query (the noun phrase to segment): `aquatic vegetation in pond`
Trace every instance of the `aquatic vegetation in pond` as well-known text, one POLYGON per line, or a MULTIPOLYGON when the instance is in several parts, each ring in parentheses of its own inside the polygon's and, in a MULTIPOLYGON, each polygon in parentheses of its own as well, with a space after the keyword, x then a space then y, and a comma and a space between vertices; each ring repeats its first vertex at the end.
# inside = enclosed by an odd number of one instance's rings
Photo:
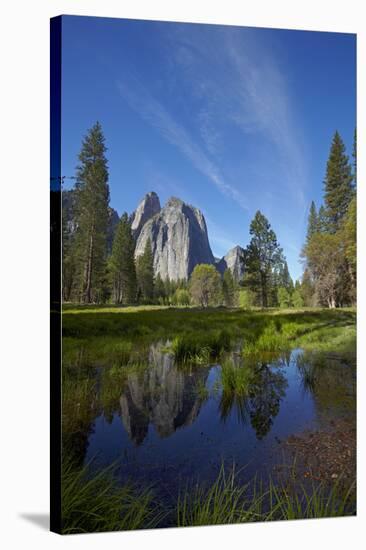
POLYGON ((171 345, 171 349, 177 362, 180 363, 192 363, 201 364, 208 363, 210 359, 219 357, 222 352, 230 350, 231 344, 231 335, 225 330, 218 331, 199 334, 188 333, 175 337, 171 345))
POLYGON ((247 364, 235 365, 233 361, 228 358, 221 363, 221 381, 223 394, 234 394, 240 396, 246 396, 249 394, 250 386, 254 379, 254 368, 247 364))

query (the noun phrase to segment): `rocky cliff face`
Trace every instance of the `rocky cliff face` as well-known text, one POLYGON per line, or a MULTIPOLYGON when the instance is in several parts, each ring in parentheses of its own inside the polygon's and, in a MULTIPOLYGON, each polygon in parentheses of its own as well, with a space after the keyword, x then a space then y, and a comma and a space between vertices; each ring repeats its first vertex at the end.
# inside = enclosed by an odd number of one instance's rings
POLYGON ((245 252, 243 248, 239 246, 236 246, 228 252, 216 265, 217 268, 222 275, 226 269, 230 269, 233 275, 234 279, 238 282, 243 279, 244 273, 244 268, 245 252))
MULTIPOLYGON (((203 214, 197 209, 176 198, 171 198, 161 210, 150 218, 140 229, 136 244, 135 257, 141 255, 144 251, 147 240, 150 238, 153 252, 155 275, 160 274, 163 280, 167 278, 175 280, 188 278, 196 265, 201 263, 214 264, 214 258, 209 244, 206 225, 203 214)), ((138 219, 137 210, 133 222, 138 219)))
POLYGON ((155 192, 151 192, 146 194, 131 217, 131 226, 132 232, 135 238, 138 239, 142 228, 146 222, 156 214, 160 212, 161 208, 159 198, 155 192))
MULTIPOLYGON (((131 228, 136 241, 135 257, 141 255, 144 251, 147 240, 150 238, 153 252, 155 275, 160 274, 163 280, 168 278, 172 280, 187 279, 196 265, 202 263, 214 265, 222 275, 228 267, 232 272, 235 280, 240 281, 244 274, 244 249, 239 246, 234 247, 221 259, 214 258, 210 247, 205 219, 201 211, 177 198, 170 198, 162 209, 159 198, 155 192, 150 192, 144 197, 131 217, 131 228)), ((62 192, 62 201, 64 213, 64 221, 72 234, 76 229, 74 212, 75 200, 75 192, 71 190, 62 192)), ((108 252, 111 252, 114 235, 119 221, 118 213, 113 208, 109 208, 109 218, 107 238, 108 252)))

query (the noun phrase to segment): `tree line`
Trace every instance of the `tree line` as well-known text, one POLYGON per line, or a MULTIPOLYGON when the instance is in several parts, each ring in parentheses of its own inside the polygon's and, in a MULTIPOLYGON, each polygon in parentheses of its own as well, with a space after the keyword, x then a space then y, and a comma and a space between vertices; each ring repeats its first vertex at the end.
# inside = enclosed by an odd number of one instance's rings
POLYGON ((306 240, 302 253, 302 257, 304 264, 304 271, 301 284, 305 306, 325 306, 330 308, 356 305, 357 274, 356 265, 357 258, 356 249, 356 197, 357 175, 357 137, 355 129, 351 163, 340 134, 336 130, 331 144, 324 182, 324 190, 323 201, 318 210, 313 200, 310 207, 306 240))
POLYGON ((301 307, 305 305, 347 305, 355 300, 356 271, 355 248, 355 228, 356 144, 354 148, 354 165, 352 171, 338 132, 334 138, 327 166, 324 205, 317 210, 313 202, 310 210, 307 239, 303 252, 305 270, 301 281, 292 282, 284 253, 268 220, 261 212, 257 211, 250 225, 250 241, 244 253, 244 279, 238 283, 228 268, 222 276, 213 265, 197 264, 188 280, 171 281, 154 274, 152 243, 148 239, 143 253, 135 259, 135 241, 131 228, 131 220, 126 212, 121 216, 110 246, 108 170, 105 141, 101 126, 98 121, 89 131, 83 141, 76 173, 76 182, 73 200, 73 221, 67 220, 64 210, 62 241, 63 257, 63 300, 84 303, 146 304, 179 305, 186 306, 193 304, 203 307, 222 305, 229 307, 301 307))

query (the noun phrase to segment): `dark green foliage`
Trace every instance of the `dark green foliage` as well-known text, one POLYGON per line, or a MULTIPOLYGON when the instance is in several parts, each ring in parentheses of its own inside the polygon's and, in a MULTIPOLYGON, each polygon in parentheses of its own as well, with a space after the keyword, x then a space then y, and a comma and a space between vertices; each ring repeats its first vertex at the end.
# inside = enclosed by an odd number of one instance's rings
POLYGON ((354 135, 353 150, 352 154, 353 160, 353 179, 354 185, 356 188, 357 184, 357 130, 355 127, 354 135))
POLYGON ((132 235, 130 222, 127 213, 123 213, 118 225, 113 243, 112 252, 109 262, 109 268, 113 292, 113 301, 117 304, 125 304, 136 302, 137 290, 136 273, 134 256, 135 242, 132 235))
POLYGON ((277 300, 277 286, 279 281, 280 271, 283 269, 284 261, 282 250, 277 242, 277 238, 268 221, 264 215, 258 210, 250 226, 250 230, 251 240, 246 250, 246 275, 244 279, 244 284, 256 295, 258 306, 267 307, 277 300))
POLYGON ((287 289, 284 287, 279 287, 277 292, 278 304, 280 308, 285 308, 290 307, 291 303, 291 296, 287 289))
POLYGON ((332 143, 326 171, 324 200, 325 206, 321 205, 317 218, 314 202, 310 210, 306 243, 302 252, 302 256, 305 260, 305 270, 300 293, 305 305, 327 305, 333 307, 355 304, 356 298, 356 198, 355 191, 357 166, 356 135, 355 130, 353 152, 353 172, 345 151, 345 147, 339 133, 335 133, 332 143))
POLYGON ((304 306, 304 300, 302 296, 301 289, 295 289, 291 297, 291 302, 292 306, 296 308, 300 308, 304 306))
POLYGON ((155 302, 162 304, 166 303, 166 287, 159 273, 155 278, 154 287, 154 294, 155 302))
POLYGON ((220 276, 218 272, 214 266, 206 264, 197 264, 192 273, 189 284, 189 291, 193 303, 202 307, 207 307, 210 305, 220 305, 222 298, 222 284, 220 276))
POLYGON ((341 228, 341 223, 347 211, 350 202, 353 196, 354 192, 352 171, 348 156, 346 155, 344 143, 336 130, 332 143, 326 170, 325 187, 325 192, 324 196, 328 226, 328 230, 333 233, 341 228))
POLYGON ((177 288, 177 289, 173 295, 170 300, 172 305, 187 306, 189 306, 190 302, 190 296, 188 290, 184 288, 177 288))
POLYGON ((148 239, 145 246, 144 253, 137 258, 136 263, 136 269, 138 289, 139 298, 142 302, 147 303, 152 303, 154 296, 154 276, 153 257, 151 244, 151 240, 148 239))
POLYGON ((322 233, 326 233, 328 230, 328 223, 326 210, 324 206, 325 205, 321 205, 319 209, 318 218, 318 232, 322 233))
POLYGON ((106 150, 101 125, 97 122, 89 131, 84 139, 79 157, 80 164, 77 169, 77 181, 75 191, 75 211, 76 229, 74 243, 74 251, 76 266, 76 278, 77 292, 80 300, 85 303, 90 303, 97 300, 97 295, 105 278, 106 266, 109 193, 107 162, 105 155, 106 150))
POLYGON ((344 220, 342 236, 347 274, 348 275, 350 288, 349 293, 349 297, 352 304, 356 304, 357 276, 357 206, 356 197, 355 195, 350 204, 344 220))
POLYGON ((76 266, 76 262, 74 246, 74 230, 69 214, 73 207, 73 195, 69 192, 62 192, 62 297, 64 301, 69 301, 72 297, 73 288, 75 280, 76 266))
POLYGON ((308 219, 308 223, 306 241, 309 242, 312 237, 315 233, 319 231, 319 220, 316 208, 314 201, 312 201, 311 204, 308 219))
POLYGON ((230 269, 226 269, 223 276, 223 280, 222 284, 224 305, 227 307, 234 307, 236 304, 236 293, 235 282, 232 273, 230 269))

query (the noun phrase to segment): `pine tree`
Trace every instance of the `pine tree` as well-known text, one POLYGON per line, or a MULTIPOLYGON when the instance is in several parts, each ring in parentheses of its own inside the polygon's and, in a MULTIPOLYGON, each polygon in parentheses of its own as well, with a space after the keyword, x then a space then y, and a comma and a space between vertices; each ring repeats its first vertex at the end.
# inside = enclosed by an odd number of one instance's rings
POLYGON ((353 180, 354 186, 356 189, 357 183, 357 130, 355 127, 354 133, 353 152, 352 151, 353 163, 353 180))
POLYGON ((336 130, 331 146, 329 158, 327 163, 325 183, 325 203, 328 226, 328 230, 333 233, 340 229, 342 220, 346 213, 354 192, 352 183, 353 179, 351 167, 348 157, 345 152, 345 146, 338 132, 336 130))
POLYGON ((83 141, 79 158, 80 164, 77 169, 77 179, 75 191, 75 213, 76 223, 75 246, 75 254, 77 266, 78 290, 80 299, 85 303, 89 303, 95 300, 105 275, 106 269, 109 192, 105 141, 101 126, 98 121, 89 131, 83 141))
POLYGON ((165 303, 166 295, 165 283, 164 282, 161 277, 159 273, 158 273, 155 279, 154 284, 154 292, 155 300, 160 303, 165 303))
MULTIPOLYGON (((267 307, 271 299, 271 294, 274 289, 274 272, 279 270, 279 266, 283 259, 282 251, 278 244, 276 236, 265 216, 258 210, 250 226, 251 240, 246 250, 246 275, 244 280, 245 284, 257 297, 258 303, 263 307, 267 307)), ((276 287, 274 292, 277 293, 276 287)))
POLYGON ((283 286, 289 293, 291 295, 294 289, 294 284, 289 272, 287 261, 286 261, 284 257, 279 263, 280 272, 279 275, 279 286, 283 286))
POLYGON ((315 203, 312 200, 311 204, 308 219, 308 223, 306 241, 308 243, 313 235, 317 232, 319 231, 319 221, 315 203))
POLYGON ((153 257, 150 238, 148 238, 145 246, 144 253, 137 258, 136 263, 136 269, 138 286, 139 294, 144 302, 150 303, 153 301, 154 293, 154 278, 153 257))
POLYGON ((304 306, 304 302, 300 289, 295 288, 291 298, 291 305, 296 308, 301 308, 304 306))
POLYGON ((349 298, 352 305, 356 304, 357 276, 357 207, 356 196, 354 196, 349 206, 349 208, 344 220, 344 225, 342 234, 343 236, 343 245, 348 275, 350 282, 350 287, 349 298))
POLYGON ((328 230, 328 222, 326 210, 324 206, 325 205, 321 205, 319 209, 318 216, 318 232, 322 233, 326 233, 328 230))
POLYGON ((279 287, 277 292, 278 296, 278 304, 280 308, 287 308, 290 306, 291 302, 291 297, 288 291, 285 287, 279 287))
POLYGON ((124 213, 119 221, 113 243, 111 257, 109 263, 109 269, 112 280, 113 294, 114 302, 118 304, 123 303, 133 303, 136 298, 137 288, 135 262, 134 258, 135 242, 132 235, 130 222, 127 213, 124 213))
POLYGON ((315 293, 314 284, 312 280, 310 272, 307 267, 304 272, 302 277, 300 290, 304 305, 310 307, 315 305, 315 293))
POLYGON ((64 301, 68 301, 71 299, 75 275, 75 259, 73 241, 74 243, 74 237, 67 219, 67 213, 65 208, 62 208, 62 297, 64 301))
POLYGON ((230 269, 226 269, 223 276, 223 280, 222 284, 223 294, 224 305, 227 307, 235 307, 235 284, 234 279, 232 273, 230 269))

